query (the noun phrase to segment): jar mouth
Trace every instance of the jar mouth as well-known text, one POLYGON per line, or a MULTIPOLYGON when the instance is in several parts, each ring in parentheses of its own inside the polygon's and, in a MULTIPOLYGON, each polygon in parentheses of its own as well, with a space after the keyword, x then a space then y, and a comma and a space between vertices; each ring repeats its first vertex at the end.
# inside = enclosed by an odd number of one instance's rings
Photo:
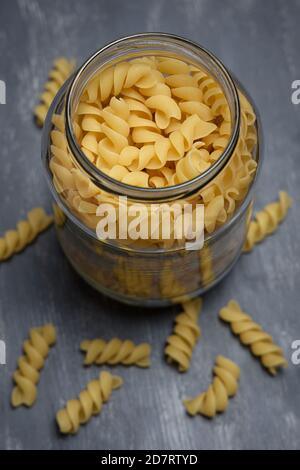
POLYGON ((239 137, 240 123, 240 106, 237 89, 234 82, 225 66, 210 52, 196 43, 182 37, 166 33, 143 33, 121 38, 104 46, 91 56, 79 69, 73 78, 66 93, 65 127, 68 144, 78 165, 88 176, 95 185, 107 192, 119 195, 123 195, 135 200, 162 201, 173 200, 189 196, 198 191, 209 183, 224 167, 229 160, 236 146, 239 137), (191 180, 172 186, 168 186, 161 188, 147 188, 128 185, 111 177, 96 167, 82 151, 77 142, 73 128, 73 116, 79 99, 85 86, 90 80, 101 68, 112 64, 112 59, 119 60, 126 55, 164 55, 169 57, 173 54, 184 58, 194 65, 199 66, 213 76, 223 91, 229 105, 232 125, 231 135, 227 146, 221 156, 207 170, 191 180))

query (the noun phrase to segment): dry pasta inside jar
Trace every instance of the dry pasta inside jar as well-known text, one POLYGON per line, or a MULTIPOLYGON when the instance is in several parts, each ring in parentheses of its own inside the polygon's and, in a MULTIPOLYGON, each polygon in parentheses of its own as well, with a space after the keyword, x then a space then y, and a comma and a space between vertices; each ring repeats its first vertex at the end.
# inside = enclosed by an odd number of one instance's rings
POLYGON ((89 58, 58 94, 48 114, 43 134, 43 158, 47 176, 55 201, 55 216, 58 238, 68 259, 81 276, 101 292, 124 302, 153 306, 177 302, 203 293, 221 279, 231 268, 241 253, 251 212, 254 185, 260 164, 257 116, 249 99, 224 66, 211 54, 199 46, 184 39, 164 34, 143 34, 122 39, 108 45, 89 58), (191 245, 187 232, 182 229, 182 214, 186 207, 189 211, 190 228, 202 223, 202 243, 191 245), (111 230, 109 238, 104 229, 109 226, 111 230))

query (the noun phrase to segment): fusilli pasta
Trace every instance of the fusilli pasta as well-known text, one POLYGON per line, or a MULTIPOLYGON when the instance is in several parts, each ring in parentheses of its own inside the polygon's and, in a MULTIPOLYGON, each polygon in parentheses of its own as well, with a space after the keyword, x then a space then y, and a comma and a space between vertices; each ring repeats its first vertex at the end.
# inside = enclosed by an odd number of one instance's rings
POLYGON ((160 293, 163 298, 176 298, 178 303, 180 301, 182 303, 189 300, 185 298, 186 288, 179 281, 176 277, 174 270, 171 263, 166 259, 163 264, 160 272, 159 287, 160 293))
POLYGON ((215 278, 213 267, 213 260, 210 248, 207 244, 207 246, 203 246, 203 247, 199 252, 199 263, 200 273, 203 285, 206 286, 210 285, 214 280, 215 278))
POLYGON ((153 281, 151 272, 140 272, 137 266, 132 266, 131 260, 120 258, 117 261, 117 265, 113 273, 118 283, 120 291, 125 294, 128 294, 132 296, 138 296, 147 297, 150 295, 152 283, 153 281))
POLYGON ((61 227, 63 226, 66 220, 66 217, 64 213, 59 206, 55 203, 52 204, 54 220, 56 226, 61 227))
POLYGON ((255 244, 259 243, 265 238, 275 232, 279 225, 285 218, 292 203, 292 200, 286 191, 279 191, 279 200, 265 206, 263 210, 259 211, 255 216, 254 220, 250 222, 243 251, 248 252, 252 250, 255 244))
MULTIPOLYGON (((80 128, 79 141, 83 149, 87 149, 87 154, 100 169, 123 182, 144 186, 169 183, 162 177, 148 180, 149 171, 158 170, 165 167, 168 161, 175 162, 181 159, 187 151, 191 149, 193 142, 208 136, 218 128, 212 120, 219 115, 215 106, 213 115, 208 105, 202 103, 203 94, 198 85, 197 77, 192 77, 188 63, 175 59, 162 59, 155 57, 150 59, 146 57, 125 62, 121 62, 103 71, 88 84, 81 98, 75 119, 76 124, 80 128), (142 172, 135 176, 129 177, 128 172, 142 172), (180 69, 186 71, 179 74, 171 72, 180 69)), ((177 174, 173 164, 172 174, 177 174)), ((225 99, 223 106, 228 106, 225 99)))
MULTIPOLYGON (((231 135, 231 117, 227 101, 221 87, 205 71, 177 59, 153 56, 137 58, 126 62, 121 62, 102 71, 89 82, 80 98, 73 122, 74 130, 78 144, 89 160, 99 169, 111 177, 123 183, 141 187, 159 188, 186 182, 206 171, 223 154, 231 135)), ((186 200, 181 198, 180 203, 203 204, 205 208, 204 221, 206 233, 211 233, 228 220, 245 196, 254 176, 257 166, 252 154, 256 141, 255 114, 247 99, 240 92, 241 118, 240 138, 235 150, 227 165, 217 177, 197 194, 186 200)), ((95 229, 101 217, 96 215, 97 207, 108 199, 111 204, 117 204, 117 198, 102 191, 76 166, 68 148, 62 115, 54 115, 53 124, 50 168, 53 175, 53 183, 57 191, 64 198, 71 209, 88 227, 95 229)), ((171 246, 182 244, 172 233, 171 246)), ((162 247, 165 241, 158 238, 154 244, 162 247)), ((141 239, 130 242, 136 245, 141 239)))
POLYGON ((282 349, 274 343, 272 336, 265 332, 261 326, 255 322, 254 322, 252 318, 241 310, 240 306, 236 301, 231 300, 228 305, 221 309, 219 315, 222 320, 230 324, 231 329, 234 334, 238 336, 242 344, 249 347, 253 355, 259 358, 263 366, 268 370, 270 374, 275 375, 280 367, 287 367, 287 362, 284 356, 282 349))
POLYGON ((27 220, 21 220, 17 225, 16 229, 6 231, 3 238, 0 238, 0 262, 8 259, 15 254, 20 252, 35 239, 38 235, 49 227, 53 221, 53 216, 47 215, 43 208, 37 207, 28 212, 27 216, 27 220))
POLYGON ((199 414, 206 416, 204 417, 213 418, 218 413, 224 412, 228 406, 228 398, 232 397, 236 394, 238 387, 238 382, 240 375, 240 368, 231 360, 223 356, 217 356, 213 370, 214 376, 213 381, 207 390, 196 397, 191 399, 184 400, 184 405, 188 413, 192 416, 199 414))
POLYGON ((105 364, 114 365, 118 364, 129 365, 135 365, 141 367, 150 367, 150 362, 151 346, 147 343, 142 343, 136 346, 131 340, 122 340, 115 338, 109 341, 105 341, 99 338, 100 339, 89 340, 85 340, 81 343, 80 348, 82 351, 86 353, 84 363, 86 365, 96 364, 100 365, 105 364))
POLYGON ((86 423, 93 415, 97 415, 101 412, 103 404, 107 402, 110 397, 113 390, 118 388, 124 383, 121 377, 112 375, 107 371, 103 371, 99 374, 99 378, 89 382, 85 390, 81 391, 78 398, 69 400, 66 405, 66 407, 58 411, 56 415, 56 419, 60 432, 64 434, 75 434, 79 429, 80 425, 86 423))
POLYGON ((43 93, 40 96, 40 103, 35 107, 34 111, 34 115, 38 126, 42 127, 43 125, 48 111, 54 98, 61 87, 73 72, 75 68, 75 61, 71 61, 63 57, 54 60, 52 69, 50 70, 48 80, 45 85, 43 93))
POLYGON ((175 362, 178 366, 179 372, 184 372, 189 369, 192 356, 193 350, 200 336, 201 332, 200 328, 198 324, 198 319, 202 304, 202 299, 199 298, 191 300, 182 304, 183 312, 176 316, 175 321, 175 326, 172 335, 167 338, 165 350, 165 354, 168 362, 175 362))
POLYGON ((32 406, 36 399, 37 395, 37 385, 40 376, 39 371, 44 365, 44 363, 49 351, 49 347, 55 343, 56 339, 56 330, 52 324, 47 324, 41 327, 32 328, 29 333, 29 339, 25 341, 23 345, 24 355, 21 356, 18 361, 18 367, 13 376, 14 381, 16 385, 13 389, 11 397, 11 402, 12 406, 17 407, 21 405, 32 406))

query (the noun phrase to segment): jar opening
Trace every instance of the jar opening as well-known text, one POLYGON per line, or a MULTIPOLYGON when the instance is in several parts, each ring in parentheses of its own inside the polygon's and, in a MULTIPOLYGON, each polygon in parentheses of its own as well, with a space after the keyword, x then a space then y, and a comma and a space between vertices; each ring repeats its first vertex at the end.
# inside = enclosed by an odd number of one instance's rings
POLYGON ((144 33, 123 38, 107 45, 95 53, 83 64, 74 77, 69 87, 66 97, 65 127, 68 144, 78 164, 96 186, 107 192, 120 195, 124 195, 137 200, 141 199, 145 200, 162 201, 173 200, 189 196, 209 183, 224 167, 229 160, 236 146, 239 137, 240 121, 240 107, 237 89, 232 78, 222 63, 212 54, 197 44, 178 36, 162 33, 144 33), (221 88, 228 103, 231 116, 231 135, 227 146, 221 156, 207 170, 190 180, 176 185, 159 188, 147 188, 134 186, 118 181, 100 170, 91 162, 78 145, 73 128, 73 117, 78 103, 85 86, 99 71, 120 61, 135 57, 152 55, 181 58, 190 64, 205 70, 213 77, 221 88))

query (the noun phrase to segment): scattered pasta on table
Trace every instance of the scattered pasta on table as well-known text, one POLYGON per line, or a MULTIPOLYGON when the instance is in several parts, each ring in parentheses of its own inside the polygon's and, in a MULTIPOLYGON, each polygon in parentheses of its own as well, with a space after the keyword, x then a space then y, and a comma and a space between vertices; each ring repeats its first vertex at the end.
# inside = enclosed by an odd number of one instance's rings
POLYGON ((222 413, 228 408, 228 399, 234 396, 238 389, 238 383, 240 375, 240 369, 234 362, 227 358, 221 355, 217 356, 213 370, 214 377, 212 383, 207 390, 194 398, 187 399, 183 402, 187 412, 192 416, 199 414, 212 419, 217 413, 222 413))
POLYGON ((70 76, 73 72, 75 68, 75 60, 69 60, 63 57, 56 59, 53 64, 52 68, 49 73, 48 81, 45 83, 43 92, 40 96, 40 102, 34 109, 34 115, 38 126, 41 127, 44 125, 45 118, 54 98, 62 86, 65 82, 70 76))
POLYGON ((87 423, 91 417, 97 415, 101 412, 103 404, 109 400, 113 390, 120 388, 123 383, 123 381, 121 377, 113 375, 107 371, 102 371, 99 375, 98 379, 93 380, 88 383, 86 389, 80 392, 78 398, 69 400, 66 404, 66 407, 58 411, 56 415, 56 419, 60 432, 64 434, 74 434, 78 432, 80 425, 87 423))
MULTIPOLYGON (((221 158, 232 136, 232 120, 230 108, 222 87, 207 71, 179 59, 152 55, 119 62, 100 71, 85 85, 73 117, 73 129, 78 146, 87 158, 96 168, 117 181, 136 187, 158 189, 185 183, 206 172, 221 158)), ((37 207, 28 212, 27 219, 19 221, 15 230, 8 230, 0 240, 0 262, 8 259, 21 251, 54 222, 58 232, 66 227, 68 219, 62 208, 64 204, 90 229, 95 229, 99 220, 97 209, 102 202, 116 205, 117 197, 102 190, 80 170, 71 152, 66 135, 64 111, 55 110, 52 116, 52 127, 49 138, 49 165, 54 189, 62 199, 63 205, 53 204, 53 215, 47 215, 43 208, 37 207)), ((182 311, 176 316, 172 333, 166 340, 164 354, 168 363, 174 363, 180 372, 186 372, 190 368, 193 352, 202 333, 198 321, 202 306, 202 298, 189 299, 184 276, 179 276, 169 260, 161 260, 158 275, 154 269, 147 275, 135 266, 133 256, 118 259, 110 273, 124 295, 150 297, 153 285, 157 283, 160 296, 164 299, 181 300, 182 311)), ((209 183, 187 199, 178 199, 182 205, 190 201, 195 215, 195 206, 200 203, 204 206, 204 223, 205 235, 212 234, 229 221, 245 199, 257 172, 257 160, 254 151, 258 144, 255 112, 245 95, 238 90, 241 118, 238 140, 228 163, 209 183)), ((23 346, 24 354, 18 359, 18 367, 13 376, 14 386, 11 396, 11 406, 32 406, 36 400, 40 373, 50 348, 56 341, 56 331, 52 323, 31 329, 23 346)), ((218 312, 220 319, 229 324, 232 331, 272 375, 287 364, 283 351, 253 318, 244 312, 236 301, 232 300, 218 312)), ((90 381, 76 399, 71 399, 56 414, 57 425, 61 434, 74 434, 95 415, 99 414, 114 390, 122 386, 123 378, 102 370, 97 379, 90 381)), ((240 367, 231 360, 220 355, 215 358, 212 382, 208 389, 197 396, 183 401, 186 412, 192 416, 198 414, 211 418, 226 411, 230 398, 236 395, 239 385, 240 367)), ((122 365, 146 368, 151 365, 151 345, 145 342, 139 344, 113 337, 110 341, 99 338, 81 341, 80 348, 84 355, 84 365, 122 365)), ((250 252, 256 244, 275 232, 288 213, 292 200, 286 191, 280 191, 278 201, 268 204, 251 219, 253 201, 249 203, 245 217, 247 232, 243 252, 250 252)), ((34 114, 38 126, 42 127, 54 98, 75 68, 75 62, 62 57, 55 60, 34 114)), ((195 268, 203 288, 209 287, 218 277, 214 264, 223 264, 222 256, 214 263, 214 254, 209 243, 205 242, 203 248, 197 251, 195 268)), ((134 241, 135 247, 155 246, 166 250, 175 246, 176 238, 173 232, 171 239, 165 242, 160 235, 155 242, 134 241)), ((105 278, 105 272, 99 273, 96 265, 98 279, 105 278)), ((104 248, 97 246, 98 254, 102 254, 104 248)), ((158 231, 161 236, 163 220, 158 231)), ((147 222, 150 213, 147 205, 147 222)))
POLYGON ((250 252, 257 243, 259 243, 267 237, 275 232, 281 223, 287 215, 288 211, 292 204, 292 199, 286 191, 280 191, 278 201, 270 203, 264 207, 264 209, 258 212, 250 223, 248 229, 246 239, 243 250, 245 252, 250 252))
POLYGON ((16 229, 6 231, 4 235, 0 240, 0 262, 8 259, 20 252, 28 245, 32 243, 37 236, 51 225, 53 221, 53 216, 47 215, 43 208, 37 207, 28 212, 26 220, 22 220, 17 223, 16 229))
POLYGON ((253 320, 251 316, 243 312, 240 306, 235 300, 231 300, 227 305, 221 309, 219 315, 220 319, 229 324, 233 333, 238 336, 242 344, 249 347, 253 355, 259 358, 262 364, 268 371, 271 375, 276 375, 278 369, 282 367, 287 367, 288 363, 284 356, 283 350, 274 343, 272 336, 264 331, 261 325, 260 325, 253 320))
POLYGON ((198 299, 191 300, 182 304, 183 311, 175 317, 175 324, 172 335, 169 336, 166 341, 165 354, 168 363, 174 362, 177 365, 180 372, 186 372, 189 368, 194 348, 201 334, 200 328, 198 324, 198 320, 202 306, 202 298, 196 298, 198 299))
POLYGON ((107 341, 100 339, 88 340, 81 341, 80 349, 87 354, 85 354, 84 365, 89 365, 94 364, 101 365, 105 364, 112 365, 120 364, 129 366, 134 365, 145 368, 150 366, 151 362, 150 360, 151 346, 147 343, 142 343, 136 346, 131 340, 121 340, 117 338, 107 341))
POLYGON ((32 328, 29 333, 29 338, 23 344, 24 355, 21 356, 18 361, 18 368, 13 375, 13 379, 15 383, 11 396, 11 403, 14 408, 23 405, 28 407, 32 406, 36 400, 37 396, 37 386, 40 376, 39 371, 43 368, 45 360, 48 355, 49 347, 53 346, 56 340, 56 330, 52 324, 47 324, 40 327, 32 328))

